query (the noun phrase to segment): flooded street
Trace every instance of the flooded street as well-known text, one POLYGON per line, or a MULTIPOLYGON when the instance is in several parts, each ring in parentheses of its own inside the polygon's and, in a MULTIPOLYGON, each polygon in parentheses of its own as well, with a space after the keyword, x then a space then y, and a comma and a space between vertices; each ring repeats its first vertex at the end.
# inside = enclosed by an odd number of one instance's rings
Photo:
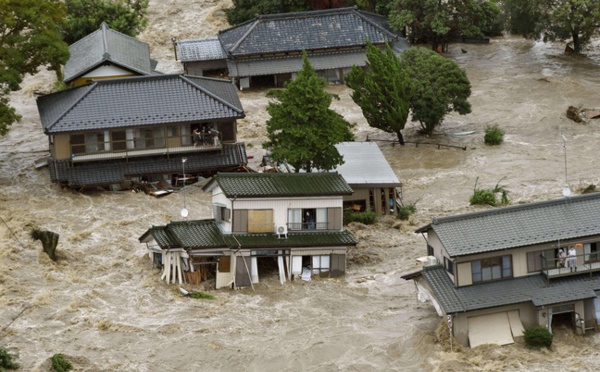
MULTIPOLYGON (((149 227, 181 219, 179 212, 184 203, 183 192, 159 198, 131 192, 99 192, 79 193, 51 184, 47 168, 35 170, 34 160, 48 155, 47 137, 42 131, 33 92, 50 90, 55 76, 45 71, 26 78, 22 90, 11 95, 11 103, 23 117, 0 142, 0 346, 16 354, 23 371, 49 371, 49 358, 56 353, 64 353, 78 371, 499 371, 594 371, 600 362, 600 334, 577 337, 568 329, 557 330, 553 350, 527 351, 522 345, 482 346, 473 350, 451 349, 446 339, 437 340, 436 334, 440 321, 431 305, 417 302, 413 283, 399 277, 419 267, 415 259, 426 254, 425 240, 412 232, 435 217, 478 210, 468 205, 476 180, 479 187, 491 188, 499 182, 506 187, 513 204, 560 197, 566 181, 574 192, 600 182, 600 118, 580 125, 564 116, 569 105, 600 109, 600 43, 595 44, 587 57, 562 55, 564 45, 537 43, 509 35, 485 45, 452 45, 447 56, 464 68, 472 84, 471 115, 449 115, 440 130, 428 138, 419 135, 417 123, 409 123, 404 133, 408 144, 402 147, 380 141, 381 148, 403 184, 404 203, 416 203, 418 213, 406 223, 383 218, 376 226, 349 226, 360 244, 350 252, 346 277, 280 284, 276 278, 262 280, 254 292, 250 288, 238 291, 201 289, 215 296, 215 300, 197 300, 180 296, 176 286, 163 284, 138 239, 149 227), (27 232, 34 226, 60 233, 57 262, 52 262, 27 232), (503 145, 489 148, 482 140, 486 126, 499 125, 506 133, 503 145), (562 132, 567 142, 567 175, 562 132)), ((227 25, 221 10, 231 2, 204 0, 150 0, 149 27, 139 38, 149 44, 162 72, 177 72, 180 67, 174 60, 170 38, 209 37, 227 25)), ((247 117, 239 122, 239 139, 247 143, 254 167, 262 158, 266 116, 264 91, 239 92, 247 117)), ((328 90, 341 96, 332 106, 354 124, 357 140, 375 139, 394 140, 394 136, 370 128, 344 86, 329 86, 328 90)), ((210 197, 196 186, 185 187, 185 200, 191 219, 211 218, 210 197)))

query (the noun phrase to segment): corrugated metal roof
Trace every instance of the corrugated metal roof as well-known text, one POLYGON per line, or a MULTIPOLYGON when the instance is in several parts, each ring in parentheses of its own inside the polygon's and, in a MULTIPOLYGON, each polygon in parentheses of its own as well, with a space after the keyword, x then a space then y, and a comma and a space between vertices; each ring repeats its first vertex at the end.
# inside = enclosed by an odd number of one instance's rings
POLYGON ((337 150, 344 157, 344 163, 335 169, 341 174, 349 185, 375 185, 379 187, 400 187, 401 184, 396 175, 384 156, 376 142, 343 142, 336 145, 337 150))
POLYGON ((417 232, 425 232, 430 229, 436 233, 449 255, 454 257, 518 247, 578 238, 600 234, 600 193, 594 193, 553 200, 500 208, 479 212, 447 217, 435 218, 432 223, 417 230, 417 232))
POLYGON ((205 186, 205 190, 211 191, 217 184, 228 198, 237 197, 284 197, 307 196, 334 196, 349 195, 354 193, 342 176, 335 172, 329 173, 219 173, 205 186))
POLYGON ((399 34, 392 30, 383 16, 361 11, 356 7, 342 8, 314 11, 276 14, 270 15, 259 15, 254 19, 220 32, 219 37, 222 46, 225 51, 233 56, 321 49, 338 48, 361 45, 365 45, 368 39, 374 44, 391 43, 401 38, 399 34))
POLYGON ((541 274, 497 281, 456 288, 449 278, 443 266, 430 266, 423 269, 422 274, 429 284, 444 311, 449 314, 510 305, 531 301, 534 306, 544 306, 597 297, 595 291, 600 289, 600 274, 596 272, 593 276, 583 275, 554 279, 549 286, 541 274))
POLYGON ((235 119, 244 117, 243 109, 237 95, 237 89, 230 81, 203 77, 188 77, 181 75, 155 75, 132 78, 95 81, 91 84, 39 97, 37 103, 43 128, 47 134, 66 132, 78 132, 92 130, 206 121, 220 119, 235 119))
MULTIPOLYGON (((227 64, 230 77, 238 77, 268 75, 301 71, 303 60, 301 55, 237 60, 228 60, 227 64)), ((362 66, 366 65, 366 55, 363 49, 359 51, 340 51, 316 54, 311 54, 308 56, 312 66, 316 70, 324 70, 342 68, 348 68, 354 66, 362 66)))
POLYGON ((100 28, 69 46, 70 57, 65 65, 64 72, 64 82, 69 82, 107 61, 113 64, 135 72, 141 75, 148 75, 152 73, 149 45, 134 38, 111 29, 103 22, 100 28))
POLYGON ((176 43, 177 47, 177 53, 178 57, 181 62, 198 61, 203 61, 223 59, 228 57, 222 48, 219 40, 216 36, 211 38, 199 39, 178 40, 176 43))

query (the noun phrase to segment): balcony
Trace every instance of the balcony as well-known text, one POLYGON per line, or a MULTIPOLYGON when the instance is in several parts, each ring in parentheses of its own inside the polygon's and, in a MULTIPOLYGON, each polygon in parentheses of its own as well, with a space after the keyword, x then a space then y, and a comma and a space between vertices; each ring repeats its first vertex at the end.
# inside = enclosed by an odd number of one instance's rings
POLYGON ((542 256, 542 272, 548 280, 561 277, 584 274, 586 273, 590 275, 594 272, 600 271, 600 253, 593 253, 589 254, 582 254, 571 257, 567 257, 563 259, 548 259, 542 256))
POLYGON ((327 230, 328 226, 328 222, 318 222, 314 223, 289 223, 287 224, 289 232, 290 231, 306 231, 323 230, 327 230))
POLYGON ((122 159, 126 159, 134 157, 142 157, 146 156, 178 154, 210 151, 221 150, 222 146, 220 145, 215 146, 213 145, 201 145, 197 146, 191 146, 171 147, 144 149, 135 149, 110 152, 100 152, 92 154, 79 155, 73 154, 72 159, 74 163, 80 162, 104 160, 122 159))

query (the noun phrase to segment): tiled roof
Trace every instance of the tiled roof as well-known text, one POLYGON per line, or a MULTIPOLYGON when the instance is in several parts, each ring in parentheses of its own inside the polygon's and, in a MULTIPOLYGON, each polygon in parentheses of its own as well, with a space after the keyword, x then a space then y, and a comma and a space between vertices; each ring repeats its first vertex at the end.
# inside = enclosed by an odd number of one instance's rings
POLYGON ((434 218, 432 223, 417 230, 417 232, 427 232, 430 228, 435 232, 451 257, 463 256, 472 254, 578 238, 600 234, 600 193, 593 193, 560 199, 494 209, 485 211, 454 216, 434 218))
POLYGON ((183 75, 155 75, 133 78, 96 81, 90 84, 40 97, 37 100, 42 125, 47 134, 66 132, 78 132, 92 130, 206 121, 222 119, 235 119, 244 117, 243 109, 237 95, 237 89, 230 81, 203 77, 187 77, 183 75))
POLYGON ((205 171, 232 170, 247 163, 246 153, 244 144, 223 144, 223 151, 189 153, 176 156, 172 155, 168 158, 163 156, 135 158, 114 160, 106 160, 95 162, 83 162, 73 165, 70 160, 54 161, 49 162, 51 181, 65 183, 72 187, 107 185, 124 181, 126 176, 135 176, 176 173, 181 172, 181 155, 187 157, 186 168, 187 173, 197 173, 205 171))
POLYGON ((106 24, 102 23, 101 27, 97 30, 69 46, 70 57, 65 66, 64 73, 64 82, 69 82, 107 61, 113 64, 134 72, 141 75, 148 75, 152 73, 151 60, 148 44, 140 41, 134 38, 108 28, 106 24))
POLYGON ((335 170, 341 174, 349 185, 353 187, 357 186, 384 187, 400 187, 401 184, 376 142, 343 142, 336 145, 336 148, 343 157, 344 163, 336 168, 335 170))
POLYGON ((360 45, 365 45, 367 40, 375 44, 392 43, 401 37, 388 26, 385 17, 359 10, 355 7, 324 10, 266 15, 260 15, 253 19, 241 24, 220 32, 219 37, 223 49, 232 56, 240 56, 267 53, 350 47, 360 45))
POLYGON ((279 238, 274 234, 236 234, 235 236, 223 234, 213 219, 202 220, 171 222, 165 226, 153 226, 139 238, 140 242, 147 242, 151 235, 162 249, 177 248, 191 249, 204 248, 220 248, 227 247, 231 249, 236 249, 240 247, 247 249, 252 248, 334 247, 356 245, 357 241, 352 234, 346 231, 340 232, 296 233, 288 234, 288 238, 279 238))
MULTIPOLYGON (((229 60, 227 62, 228 69, 230 77, 237 77, 267 75, 296 72, 302 69, 303 60, 301 55, 284 56, 265 58, 260 58, 229 60)), ((366 65, 366 55, 364 51, 349 50, 351 51, 340 51, 316 54, 311 54, 308 56, 312 66, 316 70, 323 70, 341 68, 348 68, 354 66, 362 66, 366 65)))
POLYGON ((429 284, 444 311, 449 314, 515 304, 526 302, 530 302, 535 306, 543 306, 597 297, 595 291, 600 289, 600 274, 596 273, 591 277, 587 275, 575 276, 553 279, 549 285, 541 274, 491 282, 456 288, 449 278, 444 268, 438 265, 423 268, 422 274, 429 284))
POLYGON ((342 176, 335 172, 329 173, 219 173, 205 186, 205 190, 211 191, 217 184, 227 197, 284 197, 307 196, 328 196, 351 195, 353 191, 343 178, 342 176))
POLYGON ((197 61, 206 61, 211 60, 226 59, 227 55, 222 48, 219 40, 216 36, 212 38, 202 39, 178 40, 176 43, 178 59, 182 62, 197 61))

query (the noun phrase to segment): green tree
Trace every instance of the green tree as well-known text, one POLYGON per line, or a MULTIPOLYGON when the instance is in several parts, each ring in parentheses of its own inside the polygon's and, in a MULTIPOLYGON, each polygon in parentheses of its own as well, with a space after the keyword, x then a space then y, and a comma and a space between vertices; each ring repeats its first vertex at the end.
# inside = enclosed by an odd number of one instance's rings
POLYGON ((546 42, 558 40, 565 41, 572 39, 573 49, 577 52, 581 52, 589 43, 600 23, 600 0, 510 0, 508 4, 515 18, 511 18, 511 27, 523 32, 525 37, 546 42))
POLYGON ((73 43, 98 29, 103 21, 112 29, 130 36, 137 36, 145 27, 147 22, 145 18, 149 0, 65 0, 67 8, 67 23, 64 29, 63 34, 64 40, 69 44, 73 43))
POLYGON ((61 65, 65 63, 69 57, 68 46, 61 38, 61 29, 66 15, 64 5, 61 0, 0 0, 0 135, 5 135, 8 131, 8 127, 21 118, 9 104, 8 92, 20 89, 20 85, 25 74, 35 74, 39 66, 47 66, 60 77, 61 65))
POLYGON ((465 72, 453 61, 445 58, 436 53, 425 48, 413 47, 401 53, 400 59, 411 83, 411 89, 410 108, 412 116, 412 121, 418 121, 425 133, 430 134, 441 124, 446 114, 453 111, 463 115, 471 112, 471 105, 467 100, 471 93, 470 84, 465 72))
POLYGON ((318 77, 304 52, 303 57, 303 65, 295 80, 287 82, 284 89, 275 89, 267 92, 267 96, 279 102, 269 102, 267 110, 271 117, 266 123, 268 140, 264 145, 271 153, 273 159, 279 161, 285 161, 294 167, 297 173, 302 169, 310 173, 313 169, 330 170, 343 163, 343 158, 334 146, 339 142, 353 140, 352 127, 342 116, 329 108, 333 99, 338 97, 323 90, 328 82, 318 77))
POLYGON ((408 117, 409 110, 410 88, 407 76, 393 50, 387 44, 385 51, 367 41, 366 54, 367 58, 366 69, 354 65, 351 71, 346 77, 346 85, 353 90, 351 96, 354 102, 360 106, 365 117, 370 126, 387 132, 396 134, 400 144, 404 146, 404 140, 401 132, 404 128, 408 117))
POLYGON ((485 32, 497 33, 502 21, 500 8, 496 5, 489 1, 482 2, 474 0, 394 0, 391 6, 391 10, 388 18, 391 26, 399 30, 405 30, 410 42, 414 44, 430 43, 434 50, 441 46, 444 50, 452 40, 466 37, 483 37, 485 32))

